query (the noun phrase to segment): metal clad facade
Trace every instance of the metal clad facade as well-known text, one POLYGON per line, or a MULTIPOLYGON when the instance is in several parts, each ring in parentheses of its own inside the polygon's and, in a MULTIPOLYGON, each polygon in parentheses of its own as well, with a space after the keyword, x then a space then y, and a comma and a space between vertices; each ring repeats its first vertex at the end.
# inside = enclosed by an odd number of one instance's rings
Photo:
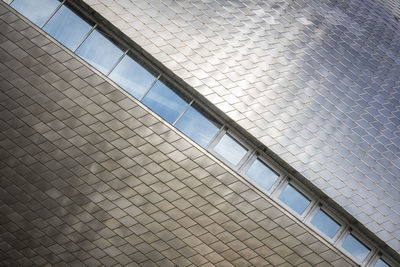
POLYGON ((28 23, 0 1, 0 249, 0 265, 8 266, 53 265, 88 266, 177 266, 200 265, 241 266, 353 266, 353 262, 294 218, 240 177, 191 142, 176 130, 150 112, 142 104, 108 82, 103 76, 76 56, 51 40, 34 26, 28 23))
POLYGON ((399 110, 400 90, 400 46, 399 3, 395 1, 354 0, 350 1, 160 1, 127 1, 86 0, 85 2, 191 86, 285 161, 292 166, 396 251, 400 253, 400 148, 400 114, 399 110))

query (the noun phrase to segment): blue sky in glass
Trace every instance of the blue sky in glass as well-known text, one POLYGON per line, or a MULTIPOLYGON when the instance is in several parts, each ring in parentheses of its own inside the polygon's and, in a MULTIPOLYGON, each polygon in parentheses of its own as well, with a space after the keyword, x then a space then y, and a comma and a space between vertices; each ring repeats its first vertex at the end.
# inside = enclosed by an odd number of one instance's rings
POLYGON ((209 143, 213 136, 218 132, 219 128, 211 121, 201 113, 192 106, 188 109, 176 124, 176 127, 200 145, 204 147, 209 143))
POLYGON ((340 225, 328 215, 323 211, 320 208, 311 221, 311 225, 312 224, 318 228, 318 229, 331 238, 333 238, 335 234, 336 234, 340 227, 340 225))
POLYGON ((310 203, 310 200, 308 199, 301 193, 292 186, 289 183, 282 192, 279 197, 279 199, 295 211, 300 214, 302 214, 310 203))
POLYGON ((169 88, 161 81, 157 81, 156 83, 146 95, 143 99, 142 102, 170 123, 172 124, 178 117, 187 105, 187 102, 169 88))
POLYGON ((93 27, 90 25, 67 7, 64 4, 57 12, 49 21, 43 28, 47 32, 60 42, 71 50, 75 48, 82 40, 90 30, 93 27))
POLYGON ((361 261, 363 261, 370 251, 370 250, 357 239, 352 235, 348 235, 344 242, 343 241, 342 247, 348 251, 351 254, 357 258, 361 261))
POLYGON ((37 25, 41 26, 48 18, 60 4, 60 2, 56 0, 14 0, 11 4, 12 7, 29 19, 37 25))
POLYGON ((106 74, 113 66, 123 54, 123 51, 112 42, 101 34, 98 30, 94 30, 79 48, 77 49, 76 54, 83 58, 100 71, 106 74))
POLYGON ((272 170, 260 160, 258 159, 257 158, 248 170, 246 174, 264 188, 268 190, 270 189, 277 179, 279 175, 272 170))
POLYGON ((217 145, 215 146, 214 151, 216 152, 224 158, 229 162, 235 166, 237 165, 247 152, 247 149, 246 149, 228 134, 225 134, 221 139, 217 145))
POLYGON ((389 265, 384 261, 381 259, 379 259, 374 266, 375 267, 390 267, 390 265, 389 265))
POLYGON ((115 82, 132 95, 139 99, 144 93, 151 85, 155 81, 155 77, 143 67, 130 57, 126 55, 122 60, 110 74, 109 77, 115 82))

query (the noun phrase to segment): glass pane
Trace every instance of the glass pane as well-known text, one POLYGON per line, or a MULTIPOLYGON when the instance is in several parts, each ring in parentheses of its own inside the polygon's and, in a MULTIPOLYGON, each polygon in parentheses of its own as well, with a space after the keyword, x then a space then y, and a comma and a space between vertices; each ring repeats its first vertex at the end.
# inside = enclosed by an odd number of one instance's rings
POLYGON ((374 266, 375 267, 390 267, 390 265, 386 263, 386 262, 381 259, 379 259, 374 266))
POLYGON ((277 173, 272 170, 260 160, 256 159, 249 169, 246 174, 264 188, 268 190, 270 189, 275 182, 279 176, 277 173))
POLYGON ((90 35, 84 42, 77 50, 76 53, 100 71, 106 74, 113 66, 123 54, 122 50, 118 47, 111 41, 104 36, 97 30, 94 30, 90 35))
POLYGON ((109 77, 115 82, 132 95, 139 99, 144 93, 151 85, 155 79, 154 75, 153 75, 129 56, 125 56, 122 60, 111 73, 109 77))
POLYGON ((49 17, 60 4, 59 0, 14 0, 11 4, 12 7, 37 25, 41 26, 49 17))
POLYGON ((75 48, 82 40, 90 30, 93 27, 90 25, 67 7, 64 4, 57 12, 49 21, 43 28, 47 32, 71 50, 75 48))
POLYGON ((361 261, 363 261, 366 257, 370 251, 370 249, 368 248, 352 235, 350 235, 352 234, 348 235, 344 242, 343 241, 342 247, 348 251, 351 254, 357 258, 361 261))
POLYGON ((225 134, 219 142, 214 149, 215 151, 216 152, 232 164, 237 165, 247 152, 247 150, 228 134, 225 134))
POLYGON ((292 186, 289 183, 282 192, 279 197, 280 200, 286 204, 295 211, 300 214, 302 214, 308 206, 310 204, 310 200, 308 199, 301 193, 292 186))
POLYGON ((340 225, 328 215, 323 211, 320 208, 311 221, 311 223, 324 233, 331 238, 333 238, 339 229, 340 225))
POLYGON ((216 134, 221 126, 217 126, 214 122, 210 120, 195 108, 192 105, 184 114, 177 123, 176 127, 200 145, 205 147, 216 134))
POLYGON ((172 124, 178 117, 182 112, 187 105, 187 102, 169 88, 161 81, 157 81, 157 82, 152 88, 146 95, 143 99, 142 102, 170 123, 172 124))

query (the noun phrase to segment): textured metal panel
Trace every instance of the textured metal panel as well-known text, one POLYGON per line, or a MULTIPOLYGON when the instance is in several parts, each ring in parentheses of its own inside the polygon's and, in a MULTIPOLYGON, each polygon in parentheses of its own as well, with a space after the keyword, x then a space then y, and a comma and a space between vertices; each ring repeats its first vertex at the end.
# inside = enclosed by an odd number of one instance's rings
POLYGON ((0 3, 0 266, 56 265, 63 266, 186 266, 190 265, 251 266, 350 266, 355 264, 326 242, 321 240, 295 219, 251 186, 187 140, 173 128, 162 121, 84 64, 74 55, 66 52, 0 3))
POLYGON ((330 1, 315 0, 247 1, 187 1, 157 0, 135 1, 85 0, 89 5, 215 105, 328 195, 395 250, 400 253, 400 110, 400 44, 399 1, 346 0, 330 1))

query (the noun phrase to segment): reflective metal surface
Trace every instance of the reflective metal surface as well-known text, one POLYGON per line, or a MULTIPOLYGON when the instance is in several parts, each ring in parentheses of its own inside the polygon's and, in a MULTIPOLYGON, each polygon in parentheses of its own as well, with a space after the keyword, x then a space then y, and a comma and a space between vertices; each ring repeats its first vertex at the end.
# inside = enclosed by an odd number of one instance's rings
POLYGON ((400 44, 399 7, 396 1, 353 0, 349 1, 192 1, 110 1, 96 0, 85 2, 118 27, 123 32, 239 124, 348 211, 358 220, 395 250, 400 253, 400 129, 400 79, 400 44))
POLYGON ((354 266, 354 262, 334 247, 320 239, 265 195, 256 191, 243 179, 146 108, 122 89, 113 85, 94 68, 51 38, 0 0, 0 250, 0 266, 187 266, 191 265, 250 266, 354 266))

